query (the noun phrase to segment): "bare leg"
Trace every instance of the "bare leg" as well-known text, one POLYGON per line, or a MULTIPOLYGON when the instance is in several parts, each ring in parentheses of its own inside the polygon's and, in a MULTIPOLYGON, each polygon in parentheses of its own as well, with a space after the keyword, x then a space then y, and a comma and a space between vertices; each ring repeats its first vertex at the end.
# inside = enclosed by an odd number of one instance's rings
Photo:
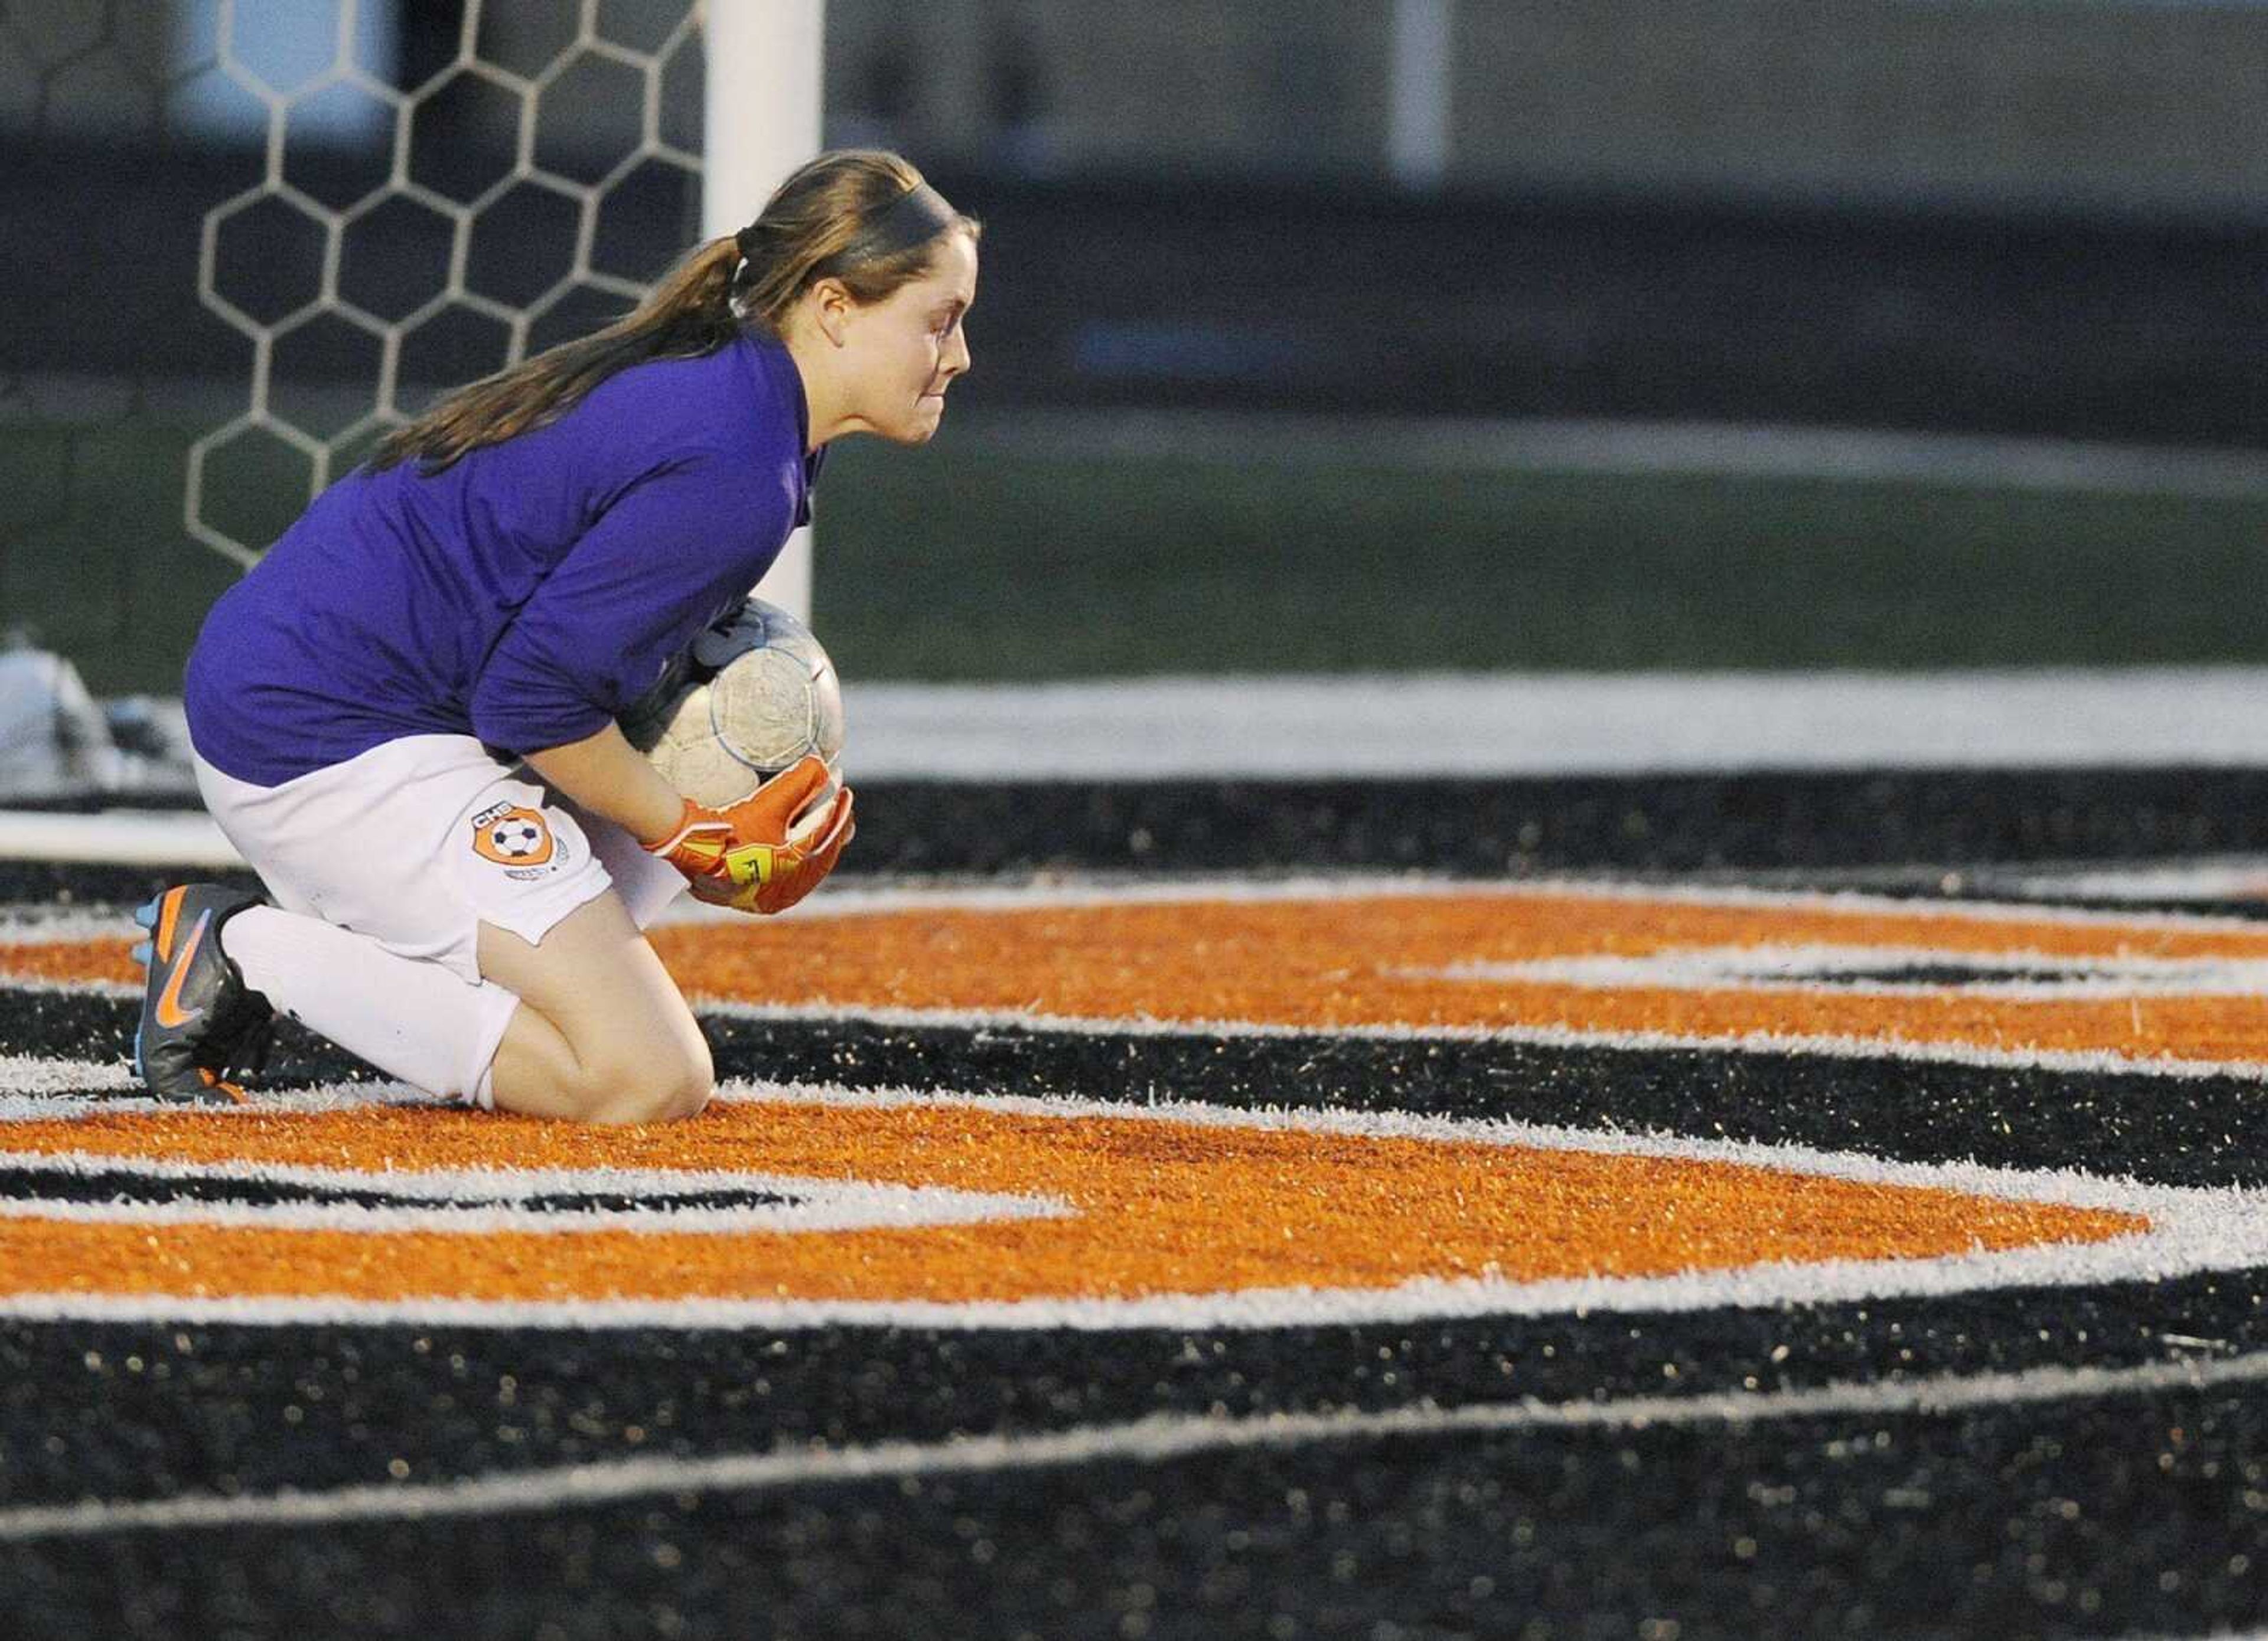
POLYGON ((660 1121, 695 1115, 705 1103, 715 1079, 709 1050, 689 1007, 616 894, 610 891, 577 909, 534 946, 498 927, 481 925, 477 957, 484 977, 516 993, 522 1001, 504 1034, 490 1077, 497 1107, 534 1115, 615 1123, 660 1121))

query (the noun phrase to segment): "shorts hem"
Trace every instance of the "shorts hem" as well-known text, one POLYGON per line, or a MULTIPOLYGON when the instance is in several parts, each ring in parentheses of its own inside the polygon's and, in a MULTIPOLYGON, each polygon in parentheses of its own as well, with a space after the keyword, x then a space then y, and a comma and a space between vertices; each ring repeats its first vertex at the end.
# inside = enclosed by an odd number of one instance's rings
POLYGON ((475 927, 484 924, 512 935, 532 946, 540 946, 543 939, 571 915, 615 887, 604 871, 595 873, 581 873, 562 887, 566 892, 528 909, 525 914, 505 923, 484 912, 475 916, 475 927))

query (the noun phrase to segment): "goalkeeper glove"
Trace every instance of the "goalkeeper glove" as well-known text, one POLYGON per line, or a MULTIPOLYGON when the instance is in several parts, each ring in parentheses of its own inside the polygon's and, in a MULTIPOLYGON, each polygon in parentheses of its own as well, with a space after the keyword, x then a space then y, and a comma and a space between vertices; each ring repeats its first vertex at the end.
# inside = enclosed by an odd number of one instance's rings
POLYGON ((745 800, 719 810, 687 799, 676 830, 663 839, 644 843, 648 851, 666 859, 687 877, 696 899, 747 912, 773 914, 792 906, 825 878, 854 834, 851 792, 843 787, 823 808, 813 800, 822 798, 831 778, 824 761, 813 754, 764 784, 745 800))

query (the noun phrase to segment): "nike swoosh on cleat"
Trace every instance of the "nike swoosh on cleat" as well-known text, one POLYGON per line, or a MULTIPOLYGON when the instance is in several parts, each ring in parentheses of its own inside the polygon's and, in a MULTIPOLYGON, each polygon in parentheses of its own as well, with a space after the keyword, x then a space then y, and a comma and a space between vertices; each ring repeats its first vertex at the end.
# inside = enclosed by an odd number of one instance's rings
POLYGON ((211 915, 209 910, 202 914, 183 944, 156 1005, 155 1017, 159 1026, 170 1029, 184 1025, 202 1012, 202 1009, 181 1010, 180 997, 180 989, 204 934, 211 915))

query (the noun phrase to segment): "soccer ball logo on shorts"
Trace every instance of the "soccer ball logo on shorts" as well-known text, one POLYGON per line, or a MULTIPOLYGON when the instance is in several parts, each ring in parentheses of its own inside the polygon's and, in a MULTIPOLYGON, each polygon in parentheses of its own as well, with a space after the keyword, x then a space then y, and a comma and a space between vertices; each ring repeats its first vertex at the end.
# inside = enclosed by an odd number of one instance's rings
POLYGON ((507 805, 488 808, 473 818, 475 851, 482 858, 505 866, 539 866, 551 860, 555 845, 548 825, 539 810, 507 805))
MULTIPOLYGON (((679 791, 702 804, 723 807, 748 797, 762 782, 815 752, 834 769, 843 745, 844 725, 839 683, 830 659, 808 627, 777 606, 751 598, 741 610, 697 636, 691 648, 621 720, 623 732, 679 791)), ((825 802, 819 799, 806 813, 825 813, 825 802)))

